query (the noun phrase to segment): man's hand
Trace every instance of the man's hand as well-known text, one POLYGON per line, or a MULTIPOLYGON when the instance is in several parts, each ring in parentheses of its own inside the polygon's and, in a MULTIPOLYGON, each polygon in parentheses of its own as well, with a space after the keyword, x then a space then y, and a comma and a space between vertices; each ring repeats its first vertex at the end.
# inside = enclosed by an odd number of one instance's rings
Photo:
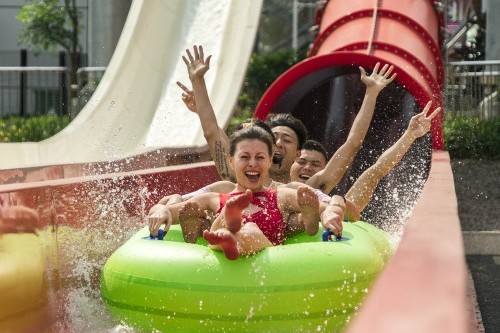
POLYGON ((368 77, 363 67, 359 67, 361 74, 361 79, 363 83, 367 86, 367 89, 371 89, 378 93, 394 80, 398 73, 394 73, 391 77, 388 76, 393 72, 394 66, 390 66, 387 64, 383 66, 379 73, 378 70, 381 63, 377 63, 374 68, 372 74, 368 77))
POLYGON ((412 117, 408 127, 408 131, 412 134, 415 139, 420 137, 426 134, 430 130, 431 124, 432 119, 436 117, 437 114, 441 111, 441 107, 436 108, 428 117, 427 114, 432 104, 432 101, 429 101, 422 112, 412 117))

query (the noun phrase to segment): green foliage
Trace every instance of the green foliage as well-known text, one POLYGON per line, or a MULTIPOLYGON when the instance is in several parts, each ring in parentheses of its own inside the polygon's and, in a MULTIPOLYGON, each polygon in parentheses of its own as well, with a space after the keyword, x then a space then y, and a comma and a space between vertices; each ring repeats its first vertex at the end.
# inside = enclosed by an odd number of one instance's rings
POLYGON ((263 54, 253 54, 250 60, 236 110, 235 114, 228 124, 227 133, 231 133, 235 125, 248 118, 252 117, 254 111, 260 99, 269 86, 282 74, 291 67, 298 62, 305 59, 306 55, 305 51, 301 51, 289 50, 263 54))
POLYGON ((226 130, 226 133, 230 136, 236 126, 241 123, 245 120, 252 117, 253 112, 252 110, 247 108, 248 109, 241 110, 238 114, 233 116, 230 120, 226 130))
POLYGON ((69 122, 69 116, 44 115, 28 118, 16 117, 12 117, 5 119, 0 119, 0 143, 5 142, 37 142, 47 138, 57 133, 65 127, 69 122))
POLYGON ((461 116, 449 116, 445 118, 443 133, 446 148, 452 158, 495 159, 500 159, 500 119, 494 119, 486 120, 477 118, 473 118, 461 116))
POLYGON ((247 108, 253 110, 254 110, 258 102, 263 94, 267 89, 278 77, 295 64, 305 58, 305 52, 302 51, 298 52, 294 50, 289 51, 283 51, 270 53, 259 55, 255 54, 251 57, 243 86, 243 90, 239 102, 239 106, 243 109, 247 108))
POLYGON ((56 46, 60 45, 69 52, 73 42, 73 33, 72 29, 67 28, 67 10, 63 7, 58 7, 58 0, 45 0, 23 6, 16 17, 24 26, 19 36, 19 41, 32 49, 38 52, 45 50, 55 50, 56 46))
MULTIPOLYGON (((35 52, 45 51, 55 51, 57 46, 64 48, 70 57, 70 63, 69 78, 70 84, 77 84, 78 53, 81 48, 79 44, 79 36, 81 28, 79 21, 81 17, 81 13, 76 4, 76 0, 64 0, 64 6, 58 6, 60 0, 40 0, 21 7, 20 11, 16 17, 23 25, 19 38, 19 42, 26 45, 35 52)), ((70 97, 74 97, 74 90, 69 90, 70 97)))

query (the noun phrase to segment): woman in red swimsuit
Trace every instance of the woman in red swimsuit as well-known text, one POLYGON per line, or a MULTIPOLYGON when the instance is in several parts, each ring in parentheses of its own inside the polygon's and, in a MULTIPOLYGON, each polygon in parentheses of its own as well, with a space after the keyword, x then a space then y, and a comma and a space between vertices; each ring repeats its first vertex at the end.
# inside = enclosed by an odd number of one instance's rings
POLYGON ((318 220, 320 220, 325 228, 340 236, 342 232, 342 220, 344 213, 342 207, 329 205, 319 202, 315 193, 309 188, 304 186, 296 190, 288 188, 268 189, 264 187, 263 181, 268 178, 268 173, 272 163, 273 138, 263 129, 253 126, 235 132, 231 137, 228 161, 234 169, 237 182, 236 188, 230 194, 207 193, 196 196, 186 202, 163 207, 148 217, 150 231, 152 235, 156 235, 162 223, 166 223, 166 230, 172 222, 179 220, 179 210, 184 220, 181 224, 184 233, 198 232, 198 230, 190 230, 190 225, 199 225, 197 220, 208 212, 218 214, 209 231, 205 230, 203 235, 214 248, 222 250, 228 259, 234 260, 240 255, 256 253, 266 247, 282 244, 286 234, 286 222, 290 214, 299 213, 306 232, 311 235, 318 233, 318 220))

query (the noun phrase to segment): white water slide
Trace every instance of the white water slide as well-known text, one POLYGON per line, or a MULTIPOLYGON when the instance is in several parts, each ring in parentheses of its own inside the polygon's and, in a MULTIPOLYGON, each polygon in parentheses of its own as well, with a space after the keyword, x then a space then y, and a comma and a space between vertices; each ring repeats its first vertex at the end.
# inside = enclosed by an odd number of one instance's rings
POLYGON ((181 90, 175 85, 176 80, 189 84, 186 67, 180 56, 195 44, 203 44, 206 55, 212 54, 211 69, 205 74, 210 97, 220 125, 225 126, 232 114, 245 74, 258 26, 262 0, 134 0, 117 46, 103 78, 91 99, 77 117, 62 131, 53 137, 37 143, 10 143, 0 144, 0 170, 40 166, 111 161, 165 148, 203 148, 206 144, 197 116, 188 111, 181 100, 181 90))

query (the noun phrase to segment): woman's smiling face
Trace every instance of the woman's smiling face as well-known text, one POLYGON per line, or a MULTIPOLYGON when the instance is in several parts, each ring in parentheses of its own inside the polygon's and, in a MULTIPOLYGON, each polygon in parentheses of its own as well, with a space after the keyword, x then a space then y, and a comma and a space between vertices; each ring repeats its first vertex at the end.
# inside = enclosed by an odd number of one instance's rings
POLYGON ((249 189, 253 191, 260 191, 263 187, 263 183, 267 176, 272 163, 268 147, 263 141, 256 139, 244 139, 236 145, 236 149, 234 155, 229 157, 229 163, 233 166, 238 186, 238 190, 249 189))

